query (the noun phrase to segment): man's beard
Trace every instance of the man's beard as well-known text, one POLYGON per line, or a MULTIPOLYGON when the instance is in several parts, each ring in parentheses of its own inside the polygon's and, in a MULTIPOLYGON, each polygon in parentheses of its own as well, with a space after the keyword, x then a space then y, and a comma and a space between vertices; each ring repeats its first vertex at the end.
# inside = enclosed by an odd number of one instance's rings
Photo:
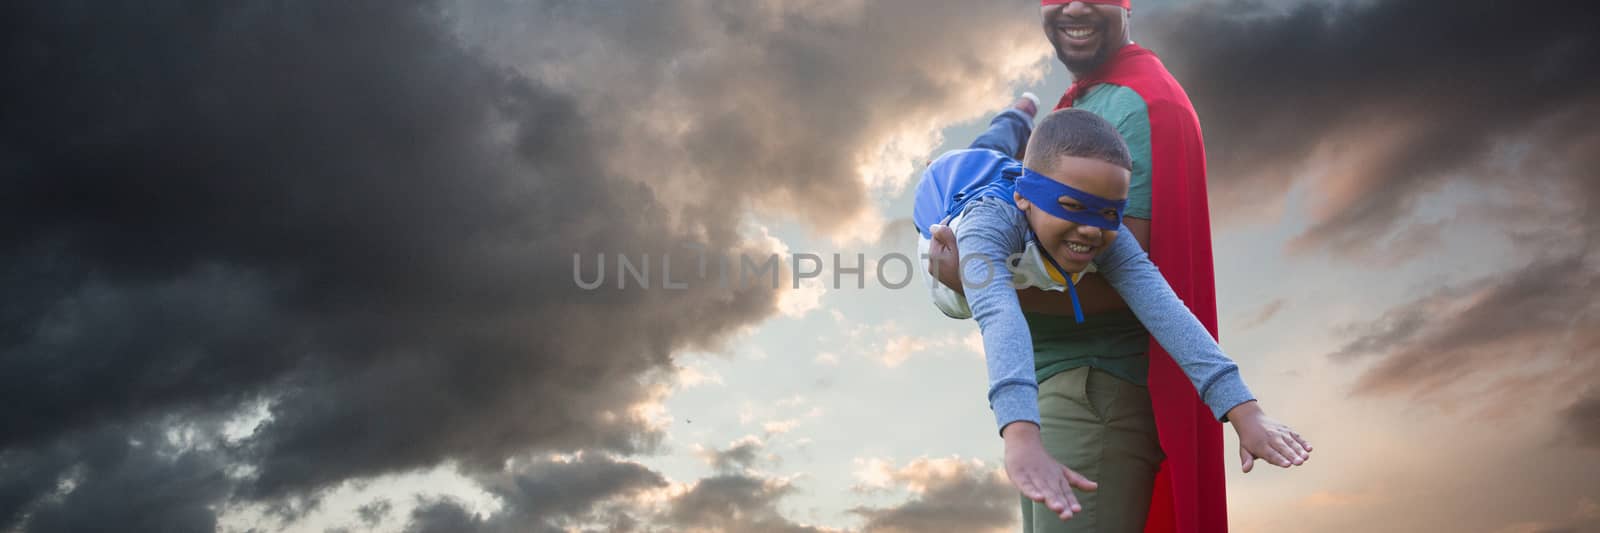
POLYGON ((1058 58, 1075 77, 1088 74, 1103 65, 1108 58, 1113 47, 1107 45, 1103 42, 1092 57, 1079 61, 1073 61, 1068 59, 1066 54, 1058 53, 1058 58))

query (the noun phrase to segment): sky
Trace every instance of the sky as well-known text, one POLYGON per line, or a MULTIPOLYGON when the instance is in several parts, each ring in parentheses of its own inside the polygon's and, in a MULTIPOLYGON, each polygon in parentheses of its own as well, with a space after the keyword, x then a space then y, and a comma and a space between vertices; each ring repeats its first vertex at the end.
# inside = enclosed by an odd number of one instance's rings
MULTIPOLYGON (((1025 90, 1053 102, 1071 81, 1042 36, 1034 3, 903 0, 439 0, 223 3, 167 1, 21 2, 0 7, 6 105, 0 115, 0 521, 0 531, 519 531, 864 532, 1015 531, 1018 503, 1002 471, 976 324, 942 317, 896 254, 914 255, 909 195, 923 163, 970 141, 987 119, 1025 90), (759 267, 770 256, 782 266, 746 280, 717 281, 718 257, 759 267)), ((1487 0, 1136 1, 1132 15, 1133 39, 1157 52, 1190 94, 1205 130, 1222 342, 1267 411, 1316 444, 1306 466, 1239 472, 1233 431, 1227 429, 1229 524, 1234 531, 1600 532, 1600 260, 1591 248, 1600 226, 1600 41, 1596 11, 1574 1, 1525 5, 1487 0)))

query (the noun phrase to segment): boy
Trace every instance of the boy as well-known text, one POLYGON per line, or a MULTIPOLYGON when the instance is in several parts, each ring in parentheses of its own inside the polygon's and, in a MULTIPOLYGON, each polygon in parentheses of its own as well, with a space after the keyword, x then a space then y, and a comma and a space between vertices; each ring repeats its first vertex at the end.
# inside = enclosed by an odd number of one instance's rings
MULTIPOLYGON (((1032 344, 1011 279, 1019 284, 1057 290, 1063 285, 1074 299, 1072 279, 1093 265, 1122 296, 1155 338, 1169 350, 1216 417, 1227 422, 1231 411, 1254 400, 1234 364, 1175 295, 1133 238, 1118 238, 1132 164, 1126 146, 1111 124, 1087 111, 1065 110, 1047 115, 1029 140, 1028 124, 1037 100, 1019 100, 1017 107, 1000 114, 970 149, 950 152, 931 163, 918 186, 913 218, 922 237, 922 250, 936 246, 943 224, 951 225, 963 257, 960 264, 961 295, 930 279, 937 305, 951 317, 973 316, 980 324, 990 377, 989 397, 1005 442, 1007 474, 1024 494, 1025 527, 1047 528, 1033 519, 1033 502, 1040 502, 1063 520, 1078 515, 1071 529, 1091 531, 1137 531, 1142 529, 1155 475, 1164 457, 1157 439, 1148 390, 1129 379, 1084 366, 1056 373, 1036 384, 1032 344), (1026 158, 1020 165, 1013 157, 1027 141, 1026 158), (1087 492, 1074 496, 1068 485, 1087 492), (1078 473, 1101 479, 1103 486, 1078 473)), ((1248 452, 1284 467, 1306 461, 1311 446, 1288 428, 1262 415, 1232 420, 1248 452), (1245 440, 1245 434, 1268 436, 1245 440)))

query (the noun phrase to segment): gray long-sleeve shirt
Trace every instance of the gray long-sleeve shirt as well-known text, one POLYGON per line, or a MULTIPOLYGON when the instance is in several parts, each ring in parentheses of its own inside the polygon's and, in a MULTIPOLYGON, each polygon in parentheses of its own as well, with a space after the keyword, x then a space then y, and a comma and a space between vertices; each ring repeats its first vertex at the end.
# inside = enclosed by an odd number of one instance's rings
MULTIPOLYGON (((1014 421, 1040 422, 1032 342, 1015 290, 1007 280, 1006 257, 1023 250, 1031 234, 1023 213, 1008 201, 994 196, 974 200, 966 208, 961 225, 956 230, 965 297, 980 327, 989 377, 988 397, 999 429, 1014 421)), ((1255 399, 1239 375, 1237 365, 1222 352, 1216 341, 1176 295, 1125 226, 1116 240, 1093 260, 1098 271, 1114 287, 1151 334, 1168 351, 1194 385, 1201 398, 1220 421, 1233 406, 1255 399)))

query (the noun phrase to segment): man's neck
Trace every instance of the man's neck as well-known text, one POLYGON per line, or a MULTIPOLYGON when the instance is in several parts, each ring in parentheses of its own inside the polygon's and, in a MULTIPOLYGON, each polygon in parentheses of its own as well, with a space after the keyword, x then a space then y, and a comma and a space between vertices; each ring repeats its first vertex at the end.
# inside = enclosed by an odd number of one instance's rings
POLYGON ((1108 51, 1105 59, 1099 63, 1089 68, 1085 71, 1081 72, 1068 68, 1069 72, 1072 76, 1074 80, 1082 78, 1101 68, 1106 64, 1113 61, 1122 48, 1134 43, 1130 38, 1125 41, 1122 45, 1108 51))

